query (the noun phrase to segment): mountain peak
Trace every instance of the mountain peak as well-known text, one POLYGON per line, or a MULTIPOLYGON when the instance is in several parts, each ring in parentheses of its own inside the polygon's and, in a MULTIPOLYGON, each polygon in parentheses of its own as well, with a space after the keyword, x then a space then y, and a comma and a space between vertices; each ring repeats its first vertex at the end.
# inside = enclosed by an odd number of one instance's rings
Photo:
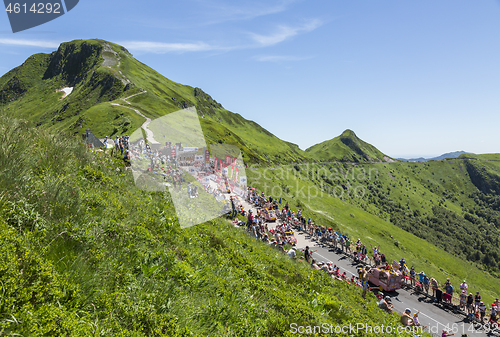
POLYGON ((305 150, 317 159, 321 161, 337 161, 360 162, 383 162, 392 161, 392 159, 381 152, 376 148, 370 144, 358 138, 354 131, 346 129, 341 135, 330 140, 315 145, 305 150))
POLYGON ((351 129, 348 129, 344 130, 340 136, 343 137, 348 137, 357 138, 357 137, 354 131, 350 130, 351 129))
POLYGON ((99 39, 77 40, 61 43, 57 49, 48 54, 39 53, 31 56, 22 64, 0 77, 0 109, 11 112, 17 117, 31 120, 38 126, 43 126, 58 132, 63 131, 75 135, 84 133, 88 127, 97 137, 129 134, 143 126, 147 118, 152 119, 183 109, 195 107, 207 142, 214 144, 230 144, 242 149, 242 156, 248 163, 263 163, 271 165, 310 161, 309 155, 293 144, 281 140, 257 124, 229 111, 202 89, 180 84, 170 80, 136 59, 123 47, 117 44, 99 39))

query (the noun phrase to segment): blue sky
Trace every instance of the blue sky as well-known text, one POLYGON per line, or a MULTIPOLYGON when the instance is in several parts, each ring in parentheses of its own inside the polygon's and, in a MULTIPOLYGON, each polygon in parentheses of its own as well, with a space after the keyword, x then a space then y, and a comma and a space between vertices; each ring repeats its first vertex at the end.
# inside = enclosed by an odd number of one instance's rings
POLYGON ((396 157, 431 156, 458 150, 480 153, 500 152, 500 0, 381 1, 293 0, 233 1, 223 0, 141 1, 104 1, 82 0, 73 10, 58 19, 26 31, 12 34, 6 13, 0 15, 0 75, 19 65, 32 53, 54 51, 59 43, 76 39, 100 38, 124 45, 138 59, 174 81, 202 88, 226 108, 260 124, 280 138, 297 144, 303 149, 338 135, 347 128, 354 130, 360 138, 374 145, 386 154, 396 157))

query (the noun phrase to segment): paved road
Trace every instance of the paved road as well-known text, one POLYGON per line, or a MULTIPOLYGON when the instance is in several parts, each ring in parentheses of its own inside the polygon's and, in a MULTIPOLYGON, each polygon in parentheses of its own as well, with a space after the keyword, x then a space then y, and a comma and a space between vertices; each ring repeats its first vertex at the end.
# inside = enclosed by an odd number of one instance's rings
MULTIPOLYGON (((487 333, 483 330, 477 330, 471 325, 465 322, 465 316, 448 311, 432 303, 431 299, 422 295, 418 295, 406 290, 400 289, 398 291, 387 293, 392 299, 395 311, 399 313, 403 312, 406 308, 410 308, 412 313, 420 311, 419 317, 421 325, 428 326, 429 331, 433 334, 440 337, 443 329, 450 329, 454 328, 455 336, 461 336, 464 332, 470 336, 500 336, 500 334, 487 333)), ((357 269, 358 265, 354 263, 352 259, 341 253, 335 252, 332 248, 324 246, 313 240, 305 233, 294 231, 297 239, 297 249, 304 249, 307 244, 313 252, 313 257, 316 261, 331 262, 335 264, 349 276, 353 275, 357 276, 357 269)), ((255 211, 247 202, 243 201, 242 204, 247 211, 251 208, 255 211)), ((267 226, 271 229, 276 225, 271 224, 267 226)), ((280 223, 278 219, 277 224, 280 223)))
MULTIPOLYGON (((418 295, 403 289, 399 289, 398 291, 387 293, 391 298, 396 312, 401 313, 407 308, 411 309, 413 313, 419 311, 420 324, 429 326, 432 332, 440 335, 443 329, 456 327, 458 330, 456 335, 461 336, 462 333, 466 333, 472 336, 488 336, 484 331, 476 330, 469 324, 464 322, 465 316, 447 311, 435 305, 426 296, 418 295)), ((300 232, 295 234, 302 239, 297 242, 306 242, 312 250, 317 250, 312 256, 318 261, 326 262, 330 261, 337 265, 349 275, 357 275, 356 269, 357 265, 349 258, 343 254, 338 254, 331 249, 320 245, 316 242, 310 240, 308 236, 300 232)), ((305 244, 301 244, 304 246, 298 246, 299 249, 305 248, 305 244)))

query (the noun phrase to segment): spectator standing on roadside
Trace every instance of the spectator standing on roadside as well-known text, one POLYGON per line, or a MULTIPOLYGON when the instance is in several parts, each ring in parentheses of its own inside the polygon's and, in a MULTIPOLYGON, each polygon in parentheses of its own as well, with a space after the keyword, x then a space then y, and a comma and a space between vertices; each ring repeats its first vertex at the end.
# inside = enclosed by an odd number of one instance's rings
POLYGON ((380 257, 381 257, 381 264, 383 265, 387 262, 385 254, 382 253, 380 257))
POLYGON ((404 267, 406 263, 405 259, 403 257, 399 262, 400 268, 398 269, 402 272, 404 267))
POLYGON ((433 297, 436 297, 436 290, 438 290, 439 289, 437 280, 435 278, 431 278, 430 281, 431 286, 433 293, 433 297))
POLYGON ((370 267, 368 266, 366 266, 364 270, 360 273, 360 278, 362 282, 363 291, 362 296, 364 299, 366 296, 366 295, 369 285, 368 286, 369 275, 370 277, 369 271, 370 267))
POLYGON ((452 283, 447 282, 445 286, 445 291, 448 296, 447 297, 450 304, 452 301, 453 294, 454 290, 452 285, 450 284, 452 283))
POLYGON ((483 301, 481 301, 479 306, 478 307, 480 312, 481 318, 481 322, 485 321, 484 320, 485 315, 486 311, 486 307, 483 301))
POLYGON ((346 253, 350 253, 351 251, 350 247, 351 243, 350 239, 347 236, 345 242, 346 249, 346 253))
POLYGON ((231 195, 230 199, 232 210, 231 218, 235 218, 237 214, 236 208, 233 197, 231 195))
POLYGON ((429 289, 430 281, 426 274, 424 277, 423 283, 424 287, 424 288, 426 292, 427 296, 429 293, 429 289))
POLYGON ((415 278, 416 272, 413 266, 412 266, 410 270, 410 284, 413 288, 415 285, 415 278))
POLYGON ((496 321, 497 321, 497 315, 498 309, 495 305, 495 303, 492 303, 492 306, 490 310, 490 316, 491 320, 496 321))
POLYGON ((249 230, 251 226, 254 219, 253 213, 254 212, 250 209, 248 213, 248 215, 247 219, 248 219, 247 223, 247 227, 249 230))
POLYGON ((124 147, 123 138, 122 136, 119 140, 119 146, 121 153, 121 155, 123 155, 124 147))
POLYGON ((309 263, 310 261, 310 253, 309 246, 306 246, 304 251, 304 255, 305 261, 309 263))
POLYGON ((463 310, 467 309, 466 308, 467 295, 465 291, 462 290, 460 296, 460 308, 463 310))
POLYGON ((477 310, 481 302, 481 297, 479 293, 479 291, 477 291, 475 296, 474 297, 474 302, 475 310, 477 310))
POLYGON ((362 258, 365 259, 366 259, 367 253, 367 249, 365 245, 362 245, 361 254, 362 252, 362 258))
POLYGON ((467 295, 467 310, 468 314, 471 313, 473 313, 474 310, 473 307, 474 298, 472 293, 469 293, 468 297, 467 295))
POLYGON ((420 271, 422 272, 418 273, 419 277, 419 282, 422 283, 423 283, 423 281, 426 275, 425 275, 424 271, 420 271))
POLYGON ((463 280, 463 281, 460 285, 460 291, 466 293, 467 293, 468 289, 468 285, 467 285, 465 280, 463 280))

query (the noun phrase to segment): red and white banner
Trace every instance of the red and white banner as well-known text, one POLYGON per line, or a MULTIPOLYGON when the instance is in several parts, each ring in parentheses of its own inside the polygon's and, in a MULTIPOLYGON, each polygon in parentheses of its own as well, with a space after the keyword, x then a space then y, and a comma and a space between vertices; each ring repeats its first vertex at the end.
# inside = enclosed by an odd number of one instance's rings
POLYGON ((232 157, 228 155, 226 155, 226 165, 229 165, 231 163, 232 159, 232 157))
POLYGON ((171 151, 171 159, 175 159, 176 155, 176 148, 173 148, 171 151))
POLYGON ((214 168, 217 173, 218 170, 218 161, 216 155, 214 157, 214 168))
POLYGON ((205 162, 209 162, 209 151, 207 148, 205 151, 205 158, 204 156, 205 162))

